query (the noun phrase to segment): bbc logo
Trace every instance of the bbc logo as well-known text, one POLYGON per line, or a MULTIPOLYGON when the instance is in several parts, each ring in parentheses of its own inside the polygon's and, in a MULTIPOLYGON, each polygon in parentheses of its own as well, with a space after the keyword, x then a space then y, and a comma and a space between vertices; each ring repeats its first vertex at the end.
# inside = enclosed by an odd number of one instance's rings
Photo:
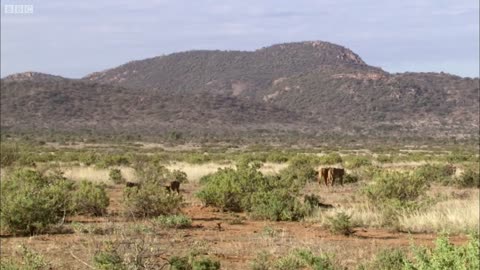
POLYGON ((5 4, 4 9, 5 14, 33 14, 34 12, 34 6, 32 5, 6 5, 5 4))

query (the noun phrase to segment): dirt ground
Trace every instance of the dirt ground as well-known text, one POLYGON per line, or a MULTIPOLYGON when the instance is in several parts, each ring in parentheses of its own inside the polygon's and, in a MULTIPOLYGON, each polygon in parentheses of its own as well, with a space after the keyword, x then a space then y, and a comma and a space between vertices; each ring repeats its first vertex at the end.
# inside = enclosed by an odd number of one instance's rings
MULTIPOLYGON (((129 221, 121 215, 123 186, 119 185, 107 188, 110 197, 109 216, 99 218, 78 216, 74 217, 65 224, 66 230, 60 234, 47 234, 30 237, 14 237, 6 235, 0 236, 2 258, 16 256, 18 247, 23 244, 42 254, 52 265, 54 269, 91 269, 95 252, 107 241, 120 241, 124 243, 136 243, 145 249, 144 253, 152 259, 158 261, 164 261, 172 255, 183 255, 194 248, 221 261, 222 269, 248 269, 251 262, 260 251, 265 251, 278 258, 294 248, 309 248, 316 253, 330 253, 340 265, 349 269, 355 269, 356 265, 371 258, 380 250, 392 247, 403 247, 407 248, 413 244, 432 246, 436 236, 435 234, 411 234, 373 228, 356 228, 353 236, 334 235, 318 224, 306 222, 277 222, 249 220, 245 214, 227 213, 211 207, 203 207, 194 194, 199 188, 198 183, 190 183, 182 186, 182 193, 185 197, 185 206, 181 211, 192 219, 193 227, 186 229, 165 229, 154 225, 148 220, 129 221), (71 229, 74 225, 89 228, 96 228, 96 230, 87 230, 71 229)), ((335 205, 348 201, 354 201, 353 188, 348 186, 329 189, 322 188, 315 182, 307 187, 307 192, 318 194, 335 205)), ((463 235, 451 236, 451 242, 458 244, 464 243, 468 238, 463 235)))

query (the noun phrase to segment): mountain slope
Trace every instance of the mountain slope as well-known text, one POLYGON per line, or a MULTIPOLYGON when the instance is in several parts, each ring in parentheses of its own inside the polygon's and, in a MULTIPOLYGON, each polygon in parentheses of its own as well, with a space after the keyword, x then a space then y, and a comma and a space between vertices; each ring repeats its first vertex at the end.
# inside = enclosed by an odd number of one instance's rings
POLYGON ((79 80, 72 80, 50 75, 30 72, 9 76, 1 80, 2 113, 1 126, 12 130, 60 130, 76 131, 88 129, 104 133, 127 133, 131 132, 152 135, 173 130, 179 130, 192 134, 229 134, 243 132, 269 131, 272 135, 281 132, 304 133, 309 135, 338 134, 377 136, 426 136, 441 137, 452 136, 465 137, 478 135, 479 123, 479 80, 460 77, 442 73, 412 73, 390 74, 378 68, 367 65, 359 56, 344 47, 326 42, 315 41, 280 44, 253 51, 189 51, 132 62, 105 71, 93 73, 79 80))
POLYGON ((207 132, 213 130, 221 133, 248 130, 262 129, 279 130, 292 130, 300 128, 307 123, 301 116, 269 104, 260 104, 253 102, 247 102, 231 96, 208 94, 165 94, 137 89, 133 90, 122 87, 77 80, 64 79, 60 80, 37 80, 2 81, 1 101, 2 127, 12 130, 46 130, 50 129, 71 131, 80 130, 94 130, 101 133, 136 133, 151 134, 176 130, 187 131, 192 134, 207 132))

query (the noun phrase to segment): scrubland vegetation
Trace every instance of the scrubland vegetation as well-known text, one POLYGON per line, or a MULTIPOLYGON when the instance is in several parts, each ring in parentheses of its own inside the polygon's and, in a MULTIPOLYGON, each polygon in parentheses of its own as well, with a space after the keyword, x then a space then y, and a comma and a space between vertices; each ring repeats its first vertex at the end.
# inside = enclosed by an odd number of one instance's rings
POLYGON ((72 147, 3 140, 1 146, 1 207, 0 211, 2 255, 1 269, 61 269, 74 262, 76 269, 195 269, 477 269, 479 264, 479 155, 471 149, 402 149, 273 149, 257 146, 237 148, 219 147, 178 150, 127 144, 72 147), (318 182, 316 171, 323 166, 345 167, 344 186, 326 187, 318 182), (181 182, 180 193, 169 191, 164 187, 174 180, 181 182), (55 249, 63 241, 68 244, 68 251, 55 249), (358 245, 367 245, 371 249, 364 253, 358 251, 358 245), (44 246, 38 237, 46 238, 53 247, 44 246), (126 181, 139 184, 126 187, 126 181))

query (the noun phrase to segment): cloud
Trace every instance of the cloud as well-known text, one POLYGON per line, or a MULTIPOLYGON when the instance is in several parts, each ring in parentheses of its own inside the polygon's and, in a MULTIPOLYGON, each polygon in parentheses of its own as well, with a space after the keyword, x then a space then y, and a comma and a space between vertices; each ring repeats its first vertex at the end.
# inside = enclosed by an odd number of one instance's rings
MULTIPOLYGON (((278 0, 200 0, 196 1, 178 0, 102 0, 67 1, 53 0, 28 0, 35 3, 35 14, 28 16, 2 16, 2 76, 34 68, 47 72, 78 77, 97 70, 121 64, 125 61, 190 49, 233 49, 250 50, 276 43, 304 40, 325 40, 343 45, 355 51, 370 64, 377 66, 385 64, 397 70, 407 66, 406 61, 428 68, 440 63, 452 73, 469 74, 477 70, 479 44, 478 1, 464 0, 388 0, 382 1, 330 0, 300 0, 296 1, 278 0), (394 68, 397 61, 398 69, 394 68)), ((17 3, 21 0, 6 0, 1 3, 17 3)))

